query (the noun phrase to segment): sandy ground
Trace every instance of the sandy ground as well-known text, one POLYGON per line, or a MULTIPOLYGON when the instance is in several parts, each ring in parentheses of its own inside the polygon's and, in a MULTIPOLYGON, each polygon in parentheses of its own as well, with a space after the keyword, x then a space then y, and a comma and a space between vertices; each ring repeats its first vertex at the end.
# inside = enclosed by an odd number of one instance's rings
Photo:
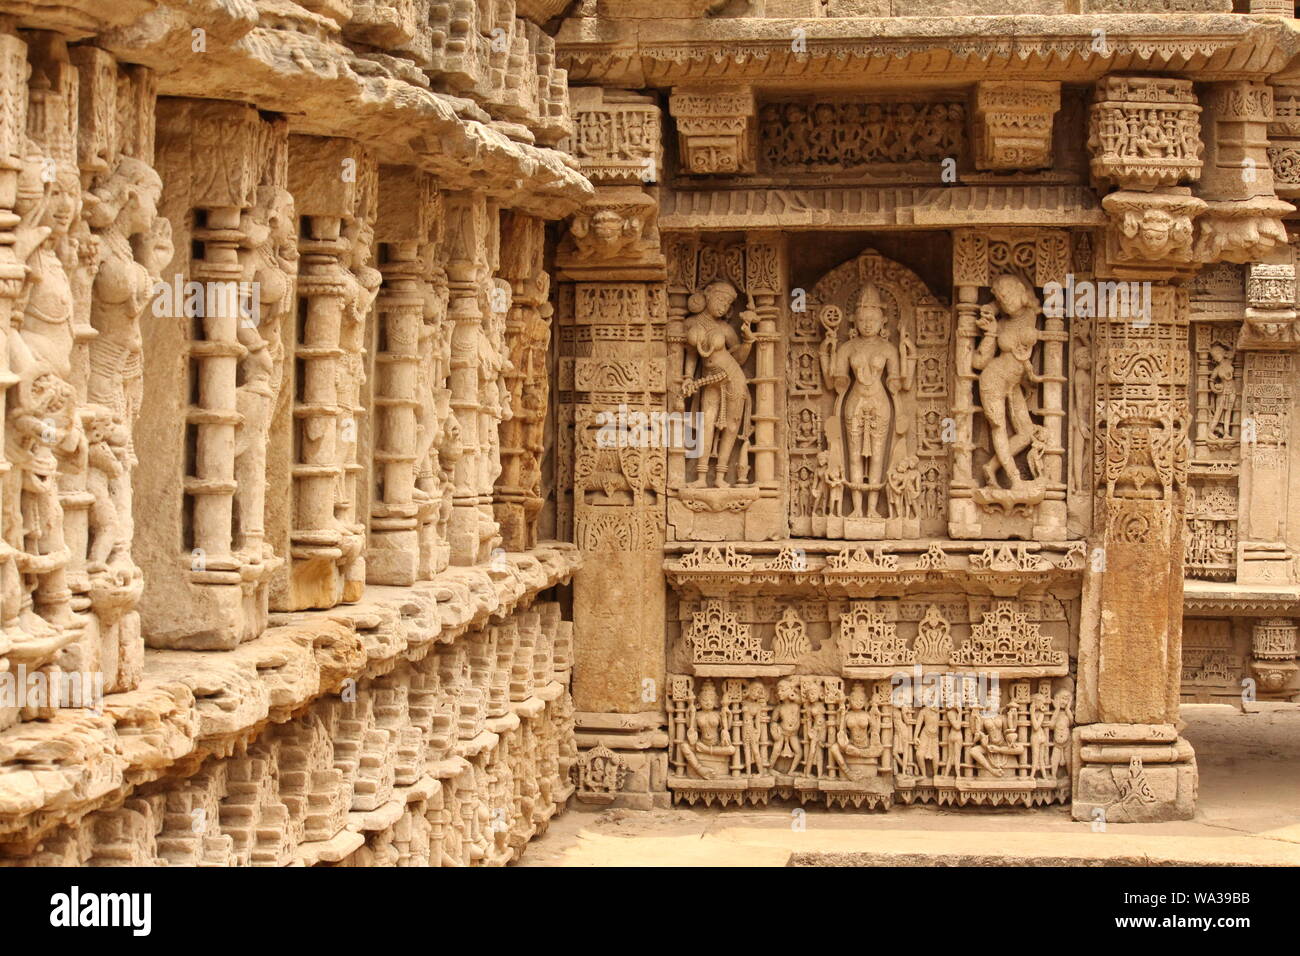
POLYGON ((1198 810, 1194 821, 1114 826, 1095 833, 1089 824, 1072 822, 1063 808, 989 811, 902 807, 883 813, 832 811, 808 806, 801 829, 792 804, 759 809, 583 810, 578 803, 552 823, 548 833, 530 845, 519 866, 785 866, 794 854, 827 854, 823 861, 892 864, 1012 863, 1300 865, 1300 706, 1283 706, 1245 715, 1225 705, 1184 705, 1184 735, 1196 749, 1200 773, 1198 810))

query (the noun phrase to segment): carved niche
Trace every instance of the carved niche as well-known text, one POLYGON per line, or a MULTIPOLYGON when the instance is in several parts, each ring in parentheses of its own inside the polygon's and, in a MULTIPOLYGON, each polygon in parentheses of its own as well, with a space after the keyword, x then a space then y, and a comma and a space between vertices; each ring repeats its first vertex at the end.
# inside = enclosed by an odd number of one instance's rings
POLYGON ((825 274, 810 290, 804 312, 791 312, 787 395, 787 449, 790 459, 789 515, 792 535, 857 539, 912 538, 943 532, 949 457, 943 439, 943 419, 949 415, 949 308, 934 297, 913 272, 870 249, 825 274))
POLYGON ((783 297, 783 249, 772 236, 752 235, 743 239, 678 237, 669 242, 669 361, 670 424, 679 424, 683 440, 669 443, 669 522, 679 540, 765 540, 781 536, 785 524, 779 509, 783 483, 777 452, 780 400, 775 385, 780 336, 777 330, 778 303, 783 297))
POLYGON ((959 231, 954 242, 954 284, 957 307, 952 435, 953 469, 949 532, 952 537, 1064 539, 1066 526, 1065 407, 1067 320, 1073 309, 1061 297, 1069 296, 1072 248, 1067 234, 1060 231, 959 231))

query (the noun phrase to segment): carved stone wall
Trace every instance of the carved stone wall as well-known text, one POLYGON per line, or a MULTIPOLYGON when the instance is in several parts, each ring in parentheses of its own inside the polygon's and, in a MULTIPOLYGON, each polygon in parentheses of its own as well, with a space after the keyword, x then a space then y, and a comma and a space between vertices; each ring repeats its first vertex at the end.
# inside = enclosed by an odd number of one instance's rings
POLYGON ((566 801, 637 807, 785 799, 883 811, 896 804, 1069 805, 1076 820, 1155 821, 1193 813, 1197 764, 1177 729, 1179 700, 1289 701, 1300 695, 1300 521, 1296 208, 1300 187, 1300 78, 1290 64, 1289 6, 1268 0, 940 0, 922 16, 900 0, 766 0, 750 3, 517 0, 0 1, 0 791, 0 857, 11 863, 437 864, 510 862, 566 801), (1012 41, 977 24, 1002 14, 1028 14, 1012 41))
MULTIPOLYGON (((582 7, 559 30, 561 60, 574 76, 624 105, 651 89, 665 105, 666 168, 654 167, 667 276, 666 402, 700 430, 693 445, 667 449, 664 553, 667 575, 668 789, 677 799, 762 802, 775 797, 880 807, 908 799, 994 800, 1000 786, 1015 802, 1070 801, 1077 819, 1124 821, 1188 817, 1195 799, 1195 758, 1175 730, 1179 697, 1226 696, 1245 679, 1252 698, 1294 698, 1292 658, 1254 648, 1287 644, 1265 620, 1294 620, 1296 599, 1292 430, 1296 258, 1288 240, 1295 80, 1265 18, 1232 16, 1224 0, 1036 3, 1013 12, 1056 15, 1015 38, 1021 55, 1076 58, 1025 77, 964 16, 1004 12, 955 0, 920 15, 893 2, 719 5, 701 32, 695 6, 649 11, 624 2, 582 7), (952 725, 900 716, 894 690, 942 638, 965 642, 921 677, 999 676, 1012 696, 976 720, 959 692, 952 725), (1183 654, 1184 573, 1194 620, 1231 619, 1232 667, 1202 669, 1183 654), (1062 776, 1039 774, 1026 733, 1005 701, 1040 700, 1062 776), (1061 659, 1047 675, 1007 672, 1000 639, 1034 630, 1061 659), (888 760, 888 732, 901 748, 935 747, 944 769, 888 760), (1222 13, 1232 32, 1212 41, 1187 13, 1222 13), (1159 13, 1140 36, 1112 13, 1159 13), (969 754, 982 733, 1000 759, 985 766, 969 754), (1031 602, 1046 594, 1062 609, 1050 625, 1031 602), (1253 65, 1228 81, 1217 70, 1235 59, 1253 65), (985 626, 983 601, 1007 605, 985 626), (1199 51, 1170 71, 1193 39, 1199 51)), ((1294 13, 1253 3, 1249 13, 1294 13)))
POLYGON ((478 3, 245 4, 239 11, 175 1, 127 4, 153 26, 138 33, 116 12, 38 3, 0 5, 0 332, 4 339, 0 673, 0 859, 11 865, 505 865, 566 806, 579 778, 569 682, 575 656, 565 586, 581 562, 573 545, 538 541, 543 435, 549 400, 545 224, 590 200, 594 190, 556 145, 571 134, 564 71, 556 68, 553 40, 507 0, 478 3))

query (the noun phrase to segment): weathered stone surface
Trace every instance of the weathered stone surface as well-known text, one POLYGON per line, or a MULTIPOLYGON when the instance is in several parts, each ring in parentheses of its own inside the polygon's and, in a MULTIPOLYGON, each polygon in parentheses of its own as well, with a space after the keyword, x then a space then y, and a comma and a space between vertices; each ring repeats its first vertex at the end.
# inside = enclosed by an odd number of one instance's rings
POLYGON ((1295 196, 1300 194, 1300 41, 1284 4, 1219 0, 943 0, 920 12, 899 0, 590 2, 543 0, 0 0, 0 738, 0 858, 16 864, 387 865, 500 864, 514 860, 572 795, 592 806, 814 802, 852 811, 915 803, 1029 807, 1070 803, 1074 819, 1146 822, 1194 813, 1197 761, 1177 729, 1180 700, 1286 701, 1300 696, 1300 482, 1295 196))

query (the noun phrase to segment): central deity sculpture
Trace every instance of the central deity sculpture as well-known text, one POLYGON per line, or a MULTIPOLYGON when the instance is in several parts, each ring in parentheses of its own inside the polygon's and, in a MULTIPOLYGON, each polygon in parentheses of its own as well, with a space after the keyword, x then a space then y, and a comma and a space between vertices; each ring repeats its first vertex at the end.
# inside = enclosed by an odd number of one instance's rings
POLYGON ((872 283, 864 284, 853 301, 853 323, 848 341, 841 343, 836 339, 837 319, 824 319, 828 332, 820 347, 820 361, 824 382, 835 394, 834 409, 825 426, 829 457, 832 463, 845 461, 844 439, 847 435, 847 481, 853 504, 850 517, 881 519, 878 504, 884 484, 885 467, 894 443, 906 433, 907 423, 896 414, 895 402, 899 392, 911 390, 915 365, 913 345, 904 333, 897 347, 889 341, 884 307, 879 289, 872 283), (866 492, 866 515, 863 510, 863 493, 866 492))

